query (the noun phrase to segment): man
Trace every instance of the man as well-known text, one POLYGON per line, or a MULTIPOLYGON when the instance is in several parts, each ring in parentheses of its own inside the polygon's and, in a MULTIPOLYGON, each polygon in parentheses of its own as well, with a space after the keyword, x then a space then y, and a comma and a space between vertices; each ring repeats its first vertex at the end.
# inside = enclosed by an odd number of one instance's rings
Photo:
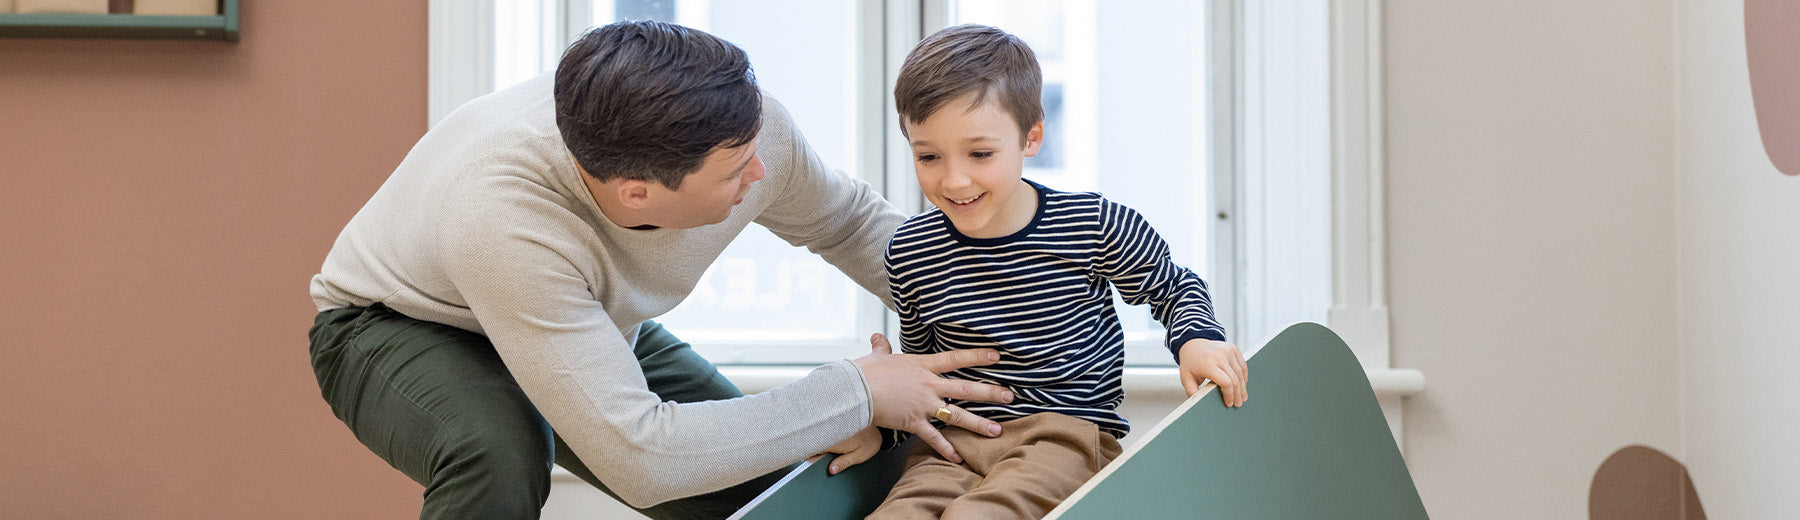
MULTIPOLYGON (((323 396, 359 440, 391 465, 426 487, 422 518, 536 518, 548 494, 548 470, 553 461, 635 508, 657 518, 716 518, 728 515, 778 478, 782 467, 832 446, 870 424, 915 432, 953 460, 955 453, 926 419, 945 413, 944 399, 1011 400, 1001 387, 940 379, 936 373, 997 361, 992 350, 921 356, 887 354, 884 339, 870 356, 825 365, 794 383, 747 398, 680 340, 649 319, 676 307, 730 240, 752 222, 818 254, 885 301, 882 250, 903 216, 861 182, 826 170, 793 126, 784 109, 758 92, 744 51, 709 34, 659 22, 625 22, 591 31, 570 47, 555 73, 468 103, 427 133, 339 237, 310 290, 320 311, 311 334, 312 358, 323 396)), ((950 424, 997 436, 999 425, 963 412, 948 414, 950 424)))

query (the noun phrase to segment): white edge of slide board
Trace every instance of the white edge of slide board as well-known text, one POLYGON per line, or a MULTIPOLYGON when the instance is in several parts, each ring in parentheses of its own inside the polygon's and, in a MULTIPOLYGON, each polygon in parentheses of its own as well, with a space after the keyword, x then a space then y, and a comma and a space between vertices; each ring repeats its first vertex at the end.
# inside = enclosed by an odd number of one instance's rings
MULTIPOLYGON (((1052 520, 1058 518, 1067 510, 1108 477, 1143 447, 1198 403, 1212 394, 1218 385, 1208 382, 1199 388, 1195 395, 1189 398, 1168 414, 1165 418, 1126 449, 1116 458, 1045 516, 1043 520, 1052 520)), ((1261 340, 1253 347, 1243 352, 1247 361, 1275 336, 1289 327, 1283 327, 1261 340)))
POLYGON ((823 455, 815 455, 804 460, 793 470, 730 516, 727 520, 740 520, 758 505, 823 458, 823 455))

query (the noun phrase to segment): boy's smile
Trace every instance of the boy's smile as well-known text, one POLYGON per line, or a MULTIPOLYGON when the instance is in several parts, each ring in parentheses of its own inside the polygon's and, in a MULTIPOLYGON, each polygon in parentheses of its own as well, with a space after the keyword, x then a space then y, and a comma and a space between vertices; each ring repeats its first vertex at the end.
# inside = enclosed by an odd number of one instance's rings
POLYGON ((1025 227, 1036 212, 1036 190, 1022 180, 1023 158, 1036 155, 1041 146, 1042 122, 1037 122, 1023 137, 1015 119, 995 103, 991 95, 978 106, 971 106, 976 95, 968 94, 948 103, 921 122, 906 123, 921 191, 930 202, 944 212, 958 231, 971 238, 993 238, 1007 236, 1025 227))

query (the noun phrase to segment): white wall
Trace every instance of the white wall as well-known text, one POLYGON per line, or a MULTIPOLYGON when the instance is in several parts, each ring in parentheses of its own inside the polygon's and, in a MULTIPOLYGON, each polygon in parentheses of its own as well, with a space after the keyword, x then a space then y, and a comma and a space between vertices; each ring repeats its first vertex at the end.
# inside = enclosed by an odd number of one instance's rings
POLYGON ((1752 110, 1743 39, 1743 2, 1681 2, 1679 55, 1681 64, 1679 145, 1681 174, 1679 183, 1680 321, 1682 342, 1684 455, 1709 518, 1795 518, 1800 516, 1800 434, 1800 330, 1800 178, 1779 175, 1763 151, 1752 110))
POLYGON ((1671 3, 1639 0, 1386 0, 1385 15, 1388 271, 1394 365, 1420 369, 1430 384, 1405 404, 1405 452, 1428 511, 1438 519, 1586 518, 1587 486, 1603 458, 1626 444, 1643 443, 1679 455, 1676 199, 1674 18, 1671 3))

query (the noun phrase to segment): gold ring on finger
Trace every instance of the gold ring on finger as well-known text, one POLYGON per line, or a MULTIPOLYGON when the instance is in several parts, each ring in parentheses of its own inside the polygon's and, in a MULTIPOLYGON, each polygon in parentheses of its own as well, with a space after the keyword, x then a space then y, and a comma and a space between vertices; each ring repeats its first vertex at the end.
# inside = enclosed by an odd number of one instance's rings
POLYGON ((933 415, 940 421, 948 423, 952 416, 951 410, 946 407, 939 407, 933 415))

